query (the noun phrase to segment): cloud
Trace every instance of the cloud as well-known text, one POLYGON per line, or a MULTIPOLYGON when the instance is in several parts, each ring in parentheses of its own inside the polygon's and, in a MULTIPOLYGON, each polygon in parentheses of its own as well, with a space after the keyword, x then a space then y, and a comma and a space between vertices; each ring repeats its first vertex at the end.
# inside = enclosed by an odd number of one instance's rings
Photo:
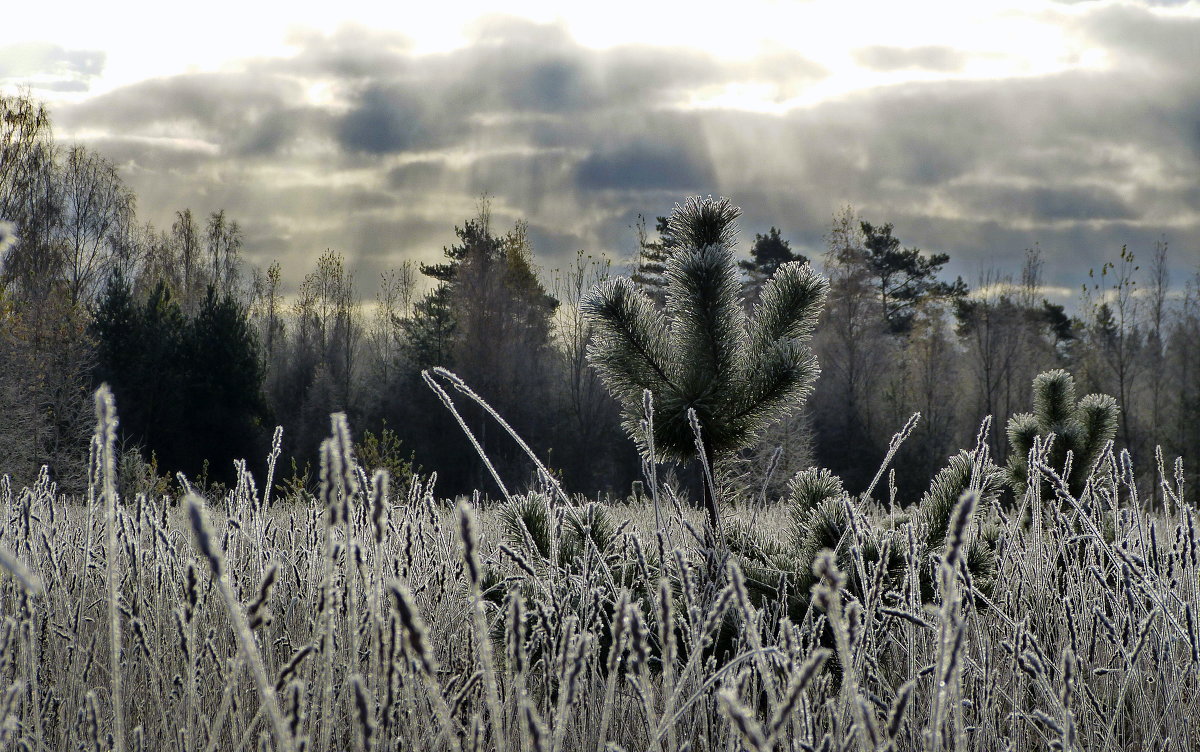
POLYGON ((388 185, 394 188, 425 184, 438 179, 449 169, 445 161, 440 159, 420 159, 395 166, 387 171, 386 178, 388 185))
POLYGON ((998 186, 958 187, 954 194, 958 202, 970 215, 1010 222, 1052 223, 1062 221, 1099 221, 1132 220, 1138 218, 1138 213, 1112 189, 1101 187, 1044 187, 1036 186, 1021 188, 998 186))
POLYGON ((1195 86, 1196 80, 1192 73, 1200 61, 1200 45, 1195 44, 1200 35, 1200 17, 1170 15, 1131 5, 1115 5, 1102 8, 1086 16, 1076 31, 1099 44, 1112 56, 1115 67, 1148 66, 1171 81, 1185 81, 1195 86))
POLYGON ((85 91, 89 88, 91 80, 103 72, 106 60, 106 53, 99 50, 68 49, 58 45, 42 42, 27 42, 0 47, 0 83, 15 83, 52 91, 85 91))
POLYGON ((298 52, 289 58, 268 58, 251 61, 248 68, 256 72, 283 73, 311 78, 329 77, 346 80, 364 80, 401 73, 408 65, 413 42, 407 36, 394 32, 376 30, 357 25, 345 25, 328 34, 312 29, 294 29, 287 40, 298 52))
POLYGON ((106 55, 104 51, 88 50, 73 50, 49 43, 32 42, 16 44, 0 47, 0 76, 9 78, 35 76, 47 74, 57 76, 77 76, 90 77, 98 75, 103 71, 106 55))
POLYGON ((89 138, 88 146, 102 154, 120 168, 124 179, 129 180, 136 175, 151 173, 162 174, 167 177, 196 174, 212 164, 214 157, 218 156, 217 150, 206 143, 192 140, 131 134, 107 134, 89 138))
POLYGON ((359 94, 353 108, 338 123, 336 134, 340 145, 348 151, 376 155, 406 151, 435 144, 444 133, 441 129, 426 124, 428 105, 406 87, 371 85, 359 94))
POLYGON ((302 88, 297 81, 280 76, 263 76, 237 72, 195 73, 148 80, 117 89, 62 109, 63 118, 71 125, 86 123, 89 127, 106 126, 125 131, 144 131, 170 125, 191 133, 211 134, 224 142, 267 113, 279 111, 302 101, 302 88))
MULTIPOLYGON (((922 75, 920 81, 866 89, 769 115, 731 106, 696 108, 696 97, 731 86, 764 84, 779 103, 825 81, 830 72, 793 51, 775 49, 729 64, 701 50, 634 45, 595 49, 578 44, 562 26, 492 16, 471 28, 465 47, 419 56, 404 36, 348 26, 332 33, 296 32, 290 57, 244 61, 218 73, 193 73, 134 84, 56 111, 56 121, 84 133, 126 171, 145 216, 167 226, 173 209, 191 205, 202 214, 223 207, 246 228, 248 254, 287 258, 285 281, 297 283, 311 254, 337 247, 368 277, 403 257, 434 261, 484 193, 490 194, 498 227, 526 217, 539 263, 553 269, 579 249, 631 256, 638 213, 652 219, 692 192, 730 195, 744 209, 742 246, 774 224, 800 253, 819 259, 832 214, 849 203, 872 222, 893 222, 903 243, 952 255, 948 273, 972 280, 989 267, 1018 270, 1026 247, 1039 243, 1045 249, 1047 284, 1069 286, 1128 242, 1132 249, 1168 234, 1174 249, 1200 249, 1200 55, 1200 21, 1132 7, 1097 4, 1060 18, 1064 32, 1101 51, 1111 64, 1036 76, 982 79, 922 75)), ((882 71, 961 72, 966 53, 953 47, 874 47, 853 52, 860 66, 882 71)))
POLYGON ((853 55, 858 64, 873 70, 888 72, 899 70, 926 70, 940 72, 957 72, 963 68, 968 57, 964 51, 944 46, 897 47, 893 46, 871 46, 854 50, 853 55))
POLYGON ((594 152, 580 162, 576 169, 577 186, 586 190, 669 190, 684 193, 695 193, 714 186, 714 174, 708 157, 685 141, 661 142, 646 140, 624 144, 616 148, 594 152))
POLYGON ((1012 298, 1024 295, 1029 295, 1035 299, 1060 300, 1070 298, 1075 291, 1071 288, 1060 286, 1039 285, 1030 287, 1014 282, 1010 277, 1002 281, 989 281, 976 287, 969 292, 969 298, 986 301, 1004 297, 1012 298))

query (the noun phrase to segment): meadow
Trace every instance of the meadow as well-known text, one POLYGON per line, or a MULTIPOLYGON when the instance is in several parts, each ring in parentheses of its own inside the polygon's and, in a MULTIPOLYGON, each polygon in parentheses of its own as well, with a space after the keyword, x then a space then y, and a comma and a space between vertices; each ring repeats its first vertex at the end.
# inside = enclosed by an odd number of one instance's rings
POLYGON ((233 490, 204 498, 182 480, 179 495, 118 494, 112 397, 101 389, 86 499, 61 498, 47 475, 30 488, 0 487, 0 720, 0 749, 27 750, 607 750, 1180 750, 1198 747, 1197 515, 1178 478, 1159 461, 1165 508, 1146 511, 1127 456, 1106 443, 1074 491, 1069 466, 1052 467, 1050 447, 1039 440, 1029 454, 1025 492, 1006 503, 983 440, 940 475, 920 503, 903 510, 847 493, 827 473, 802 473, 783 500, 722 496, 721 530, 706 530, 704 512, 659 483, 650 464, 643 496, 607 503, 565 497, 547 474, 541 486, 496 502, 439 499, 433 476, 393 489, 386 474, 356 465, 347 421, 335 415, 322 455, 319 493, 272 498, 278 436, 266 479, 243 473, 233 490))

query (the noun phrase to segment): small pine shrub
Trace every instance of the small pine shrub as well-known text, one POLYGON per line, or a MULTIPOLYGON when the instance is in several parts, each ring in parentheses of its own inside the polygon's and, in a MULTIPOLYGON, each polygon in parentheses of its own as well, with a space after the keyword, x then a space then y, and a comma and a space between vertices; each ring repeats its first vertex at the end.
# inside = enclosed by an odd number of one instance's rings
MULTIPOLYGON (((1007 432, 1011 448, 1006 467, 1008 483, 1018 498, 1024 494, 1029 481, 1030 455, 1039 439, 1047 448, 1046 464, 1061 473, 1070 455, 1071 460, 1070 470, 1064 478, 1071 495, 1080 497, 1105 446, 1115 437, 1118 425, 1119 408, 1115 399, 1105 394, 1090 394, 1077 401, 1074 379, 1067 371, 1059 369, 1040 374, 1032 381, 1034 412, 1014 415, 1008 423, 1007 432)), ((1054 498, 1054 491, 1046 483, 1042 498, 1054 498)))
POLYGON ((400 488, 406 488, 410 485, 415 474, 414 467, 415 452, 411 451, 405 453, 401 441, 395 431, 384 426, 378 434, 371 431, 365 431, 360 441, 355 444, 354 451, 361 465, 369 471, 386 470, 392 481, 400 488))

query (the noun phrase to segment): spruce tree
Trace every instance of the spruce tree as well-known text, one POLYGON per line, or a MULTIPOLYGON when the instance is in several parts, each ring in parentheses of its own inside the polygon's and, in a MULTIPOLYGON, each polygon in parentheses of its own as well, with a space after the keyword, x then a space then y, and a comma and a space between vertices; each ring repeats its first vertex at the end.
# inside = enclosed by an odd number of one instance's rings
POLYGON ((183 349, 187 363, 184 382, 187 398, 185 437, 181 449, 184 458, 181 467, 195 473, 207 459, 217 477, 228 477, 232 461, 238 459, 256 462, 267 437, 265 431, 269 418, 263 393, 264 370, 257 341, 244 308, 229 295, 219 295, 213 285, 209 285, 203 302, 188 326, 183 338, 183 349))
POLYGON ((639 250, 636 268, 631 276, 632 281, 660 308, 665 304, 666 272, 667 262, 673 251, 679 247, 679 242, 672 234, 667 217, 657 216, 655 230, 658 235, 658 240, 650 240, 645 228, 645 219, 640 215, 637 227, 639 250))
MULTIPOLYGON (((687 461, 696 455, 697 442, 689 416, 693 412, 699 428, 702 459, 710 469, 716 460, 750 444, 758 431, 802 406, 820 369, 808 345, 827 292, 828 282, 808 265, 784 263, 765 287, 751 314, 745 313, 737 267, 732 250, 740 210, 727 199, 693 197, 675 208, 667 224, 679 247, 666 262, 665 310, 661 310, 629 279, 617 277, 593 286, 580 305, 596 334, 587 354, 611 393, 623 406, 624 426, 651 461, 687 461), (648 390, 654 399, 654 419, 651 437, 642 433, 643 395, 648 390)), ((718 527, 719 511, 711 489, 705 483, 703 499, 711 526, 718 527)))
POLYGON ((134 299, 128 282, 118 273, 112 275, 95 309, 91 331, 97 343, 96 383, 108 382, 119 406, 122 438, 155 454, 161 468, 194 476, 201 473, 206 459, 218 479, 231 480, 233 459, 255 460, 261 453, 264 428, 269 419, 262 393, 263 364, 245 309, 228 295, 219 295, 211 285, 195 316, 186 318, 167 283, 160 281, 141 305, 134 299))

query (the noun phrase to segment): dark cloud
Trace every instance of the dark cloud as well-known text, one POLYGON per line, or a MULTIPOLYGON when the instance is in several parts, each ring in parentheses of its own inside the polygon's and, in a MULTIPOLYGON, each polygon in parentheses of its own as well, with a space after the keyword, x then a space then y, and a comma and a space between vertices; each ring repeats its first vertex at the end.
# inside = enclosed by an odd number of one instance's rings
POLYGON ((421 159, 399 165, 388 170, 386 179, 389 186, 393 188, 405 188, 424 185, 439 179, 449 168, 444 160, 436 159, 421 159))
POLYGON ((962 69, 967 59, 966 52, 950 47, 940 46, 901 47, 888 46, 870 46, 853 51, 854 58, 860 65, 875 70, 887 72, 899 70, 926 70, 938 72, 956 72, 962 69))
POLYGON ((249 157, 259 156, 261 157, 277 155, 297 135, 298 129, 297 121, 291 117, 289 111, 284 110, 267 113, 257 119, 242 133, 237 134, 236 138, 231 140, 237 154, 249 157))
POLYGON ((235 133, 268 113, 276 112, 301 103, 303 91, 299 81, 281 76, 264 76, 238 72, 186 74, 142 81, 62 109, 63 119, 70 125, 86 123, 90 126, 109 126, 119 129, 142 131, 164 125, 182 126, 194 132, 223 136, 235 133))
POLYGON ((354 108, 339 121, 336 133, 340 145, 348 151, 375 155, 399 152, 435 145, 438 137, 445 133, 437 128, 426 125, 426 104, 408 88, 370 85, 358 96, 354 108))
POLYGON ((113 134, 89 139, 88 145, 118 166, 126 179, 148 172, 162 173, 168 176, 194 173, 211 164, 215 156, 211 151, 198 149, 194 145, 164 138, 150 138, 138 135, 130 136, 113 134))
POLYGON ((526 207, 526 211, 538 211, 547 200, 553 200, 555 196, 574 193, 574 187, 571 183, 571 175, 575 159, 570 153, 562 150, 520 150, 492 154, 475 159, 461 171, 464 182, 462 187, 474 195, 486 194, 504 196, 506 201, 512 205, 526 207))
POLYGON ((617 113, 643 113, 649 108, 671 105, 696 86, 721 82, 732 74, 698 51, 629 46, 601 51, 589 50, 574 43, 560 27, 498 16, 476 25, 473 45, 449 53, 409 58, 404 66, 396 65, 360 86, 345 88, 351 109, 340 120, 335 135, 341 145, 350 152, 379 155, 443 147, 486 129, 489 137, 508 136, 496 146, 536 143, 545 147, 579 146, 567 136, 579 131, 578 121, 606 119, 617 113))
POLYGON ((957 187, 953 195, 969 216, 997 219, 1001 221, 1046 223, 1064 221, 1108 221, 1137 219, 1138 213, 1112 189, 1096 187, 1062 187, 1058 188, 1040 187, 1016 188, 993 186, 957 187))
POLYGON ((560 56, 525 62, 514 66, 511 75, 502 79, 501 85, 491 90, 499 95, 498 105, 518 111, 549 112, 556 113, 577 111, 596 101, 591 97, 593 84, 588 78, 588 72, 581 63, 566 56, 560 56))
POLYGON ((538 113, 585 116, 593 112, 661 106, 675 102, 683 92, 705 84, 718 83, 730 76, 710 57, 698 51, 626 46, 602 51, 590 50, 571 43, 560 29, 521 22, 502 25, 503 33, 486 37, 478 45, 426 60, 423 74, 438 85, 444 102, 460 113, 538 113))
POLYGON ((585 190, 614 190, 637 191, 662 189, 684 192, 695 192, 714 187, 715 181, 712 166, 706 155, 684 143, 665 143, 646 140, 627 144, 593 153, 579 163, 576 174, 576 183, 585 190))
POLYGON ((141 82, 62 108, 56 115, 56 121, 70 129, 107 127, 112 134, 177 140, 177 148, 194 148, 209 156, 214 149, 222 156, 241 160, 269 158, 286 155, 293 142, 304 136, 324 137, 336 119, 332 113, 304 103, 302 82, 292 77, 241 72, 187 74, 141 82))
POLYGON ((271 58, 252 61, 247 65, 249 70, 317 78, 327 77, 339 79, 362 80, 396 75, 408 68, 413 41, 404 35, 393 32, 375 30, 355 25, 345 25, 328 34, 312 29, 299 29, 293 31, 288 41, 298 49, 296 55, 283 59, 271 58))
POLYGON ((1150 63, 1172 78, 1183 78, 1194 82, 1193 71, 1200 62, 1200 18, 1159 14, 1148 9, 1129 5, 1116 5, 1100 9, 1084 18, 1078 31, 1102 45, 1117 58, 1117 65, 1127 66, 1138 61, 1150 63))
POLYGON ((1200 245, 1200 216, 1195 177, 1200 161, 1180 123, 1190 123, 1196 107, 1186 91, 1121 72, 1106 74, 1065 74, 1017 81, 932 83, 879 90, 801 111, 783 118, 733 113, 705 121, 722 190, 747 208, 749 220, 779 224, 799 251, 819 254, 831 215, 846 203, 874 222, 893 221, 906 244, 952 254, 951 272, 973 280, 984 266, 1019 270, 1024 249, 1040 242, 1046 252, 1048 281, 1073 288, 1089 267, 1098 267, 1124 245, 1145 248, 1166 231, 1175 248, 1195 259, 1200 245))
POLYGON ((569 228, 539 224, 531 224, 527 227, 528 239, 537 263, 546 271, 566 268, 565 263, 573 259, 577 251, 586 249, 593 239, 585 234, 574 232, 569 228))

